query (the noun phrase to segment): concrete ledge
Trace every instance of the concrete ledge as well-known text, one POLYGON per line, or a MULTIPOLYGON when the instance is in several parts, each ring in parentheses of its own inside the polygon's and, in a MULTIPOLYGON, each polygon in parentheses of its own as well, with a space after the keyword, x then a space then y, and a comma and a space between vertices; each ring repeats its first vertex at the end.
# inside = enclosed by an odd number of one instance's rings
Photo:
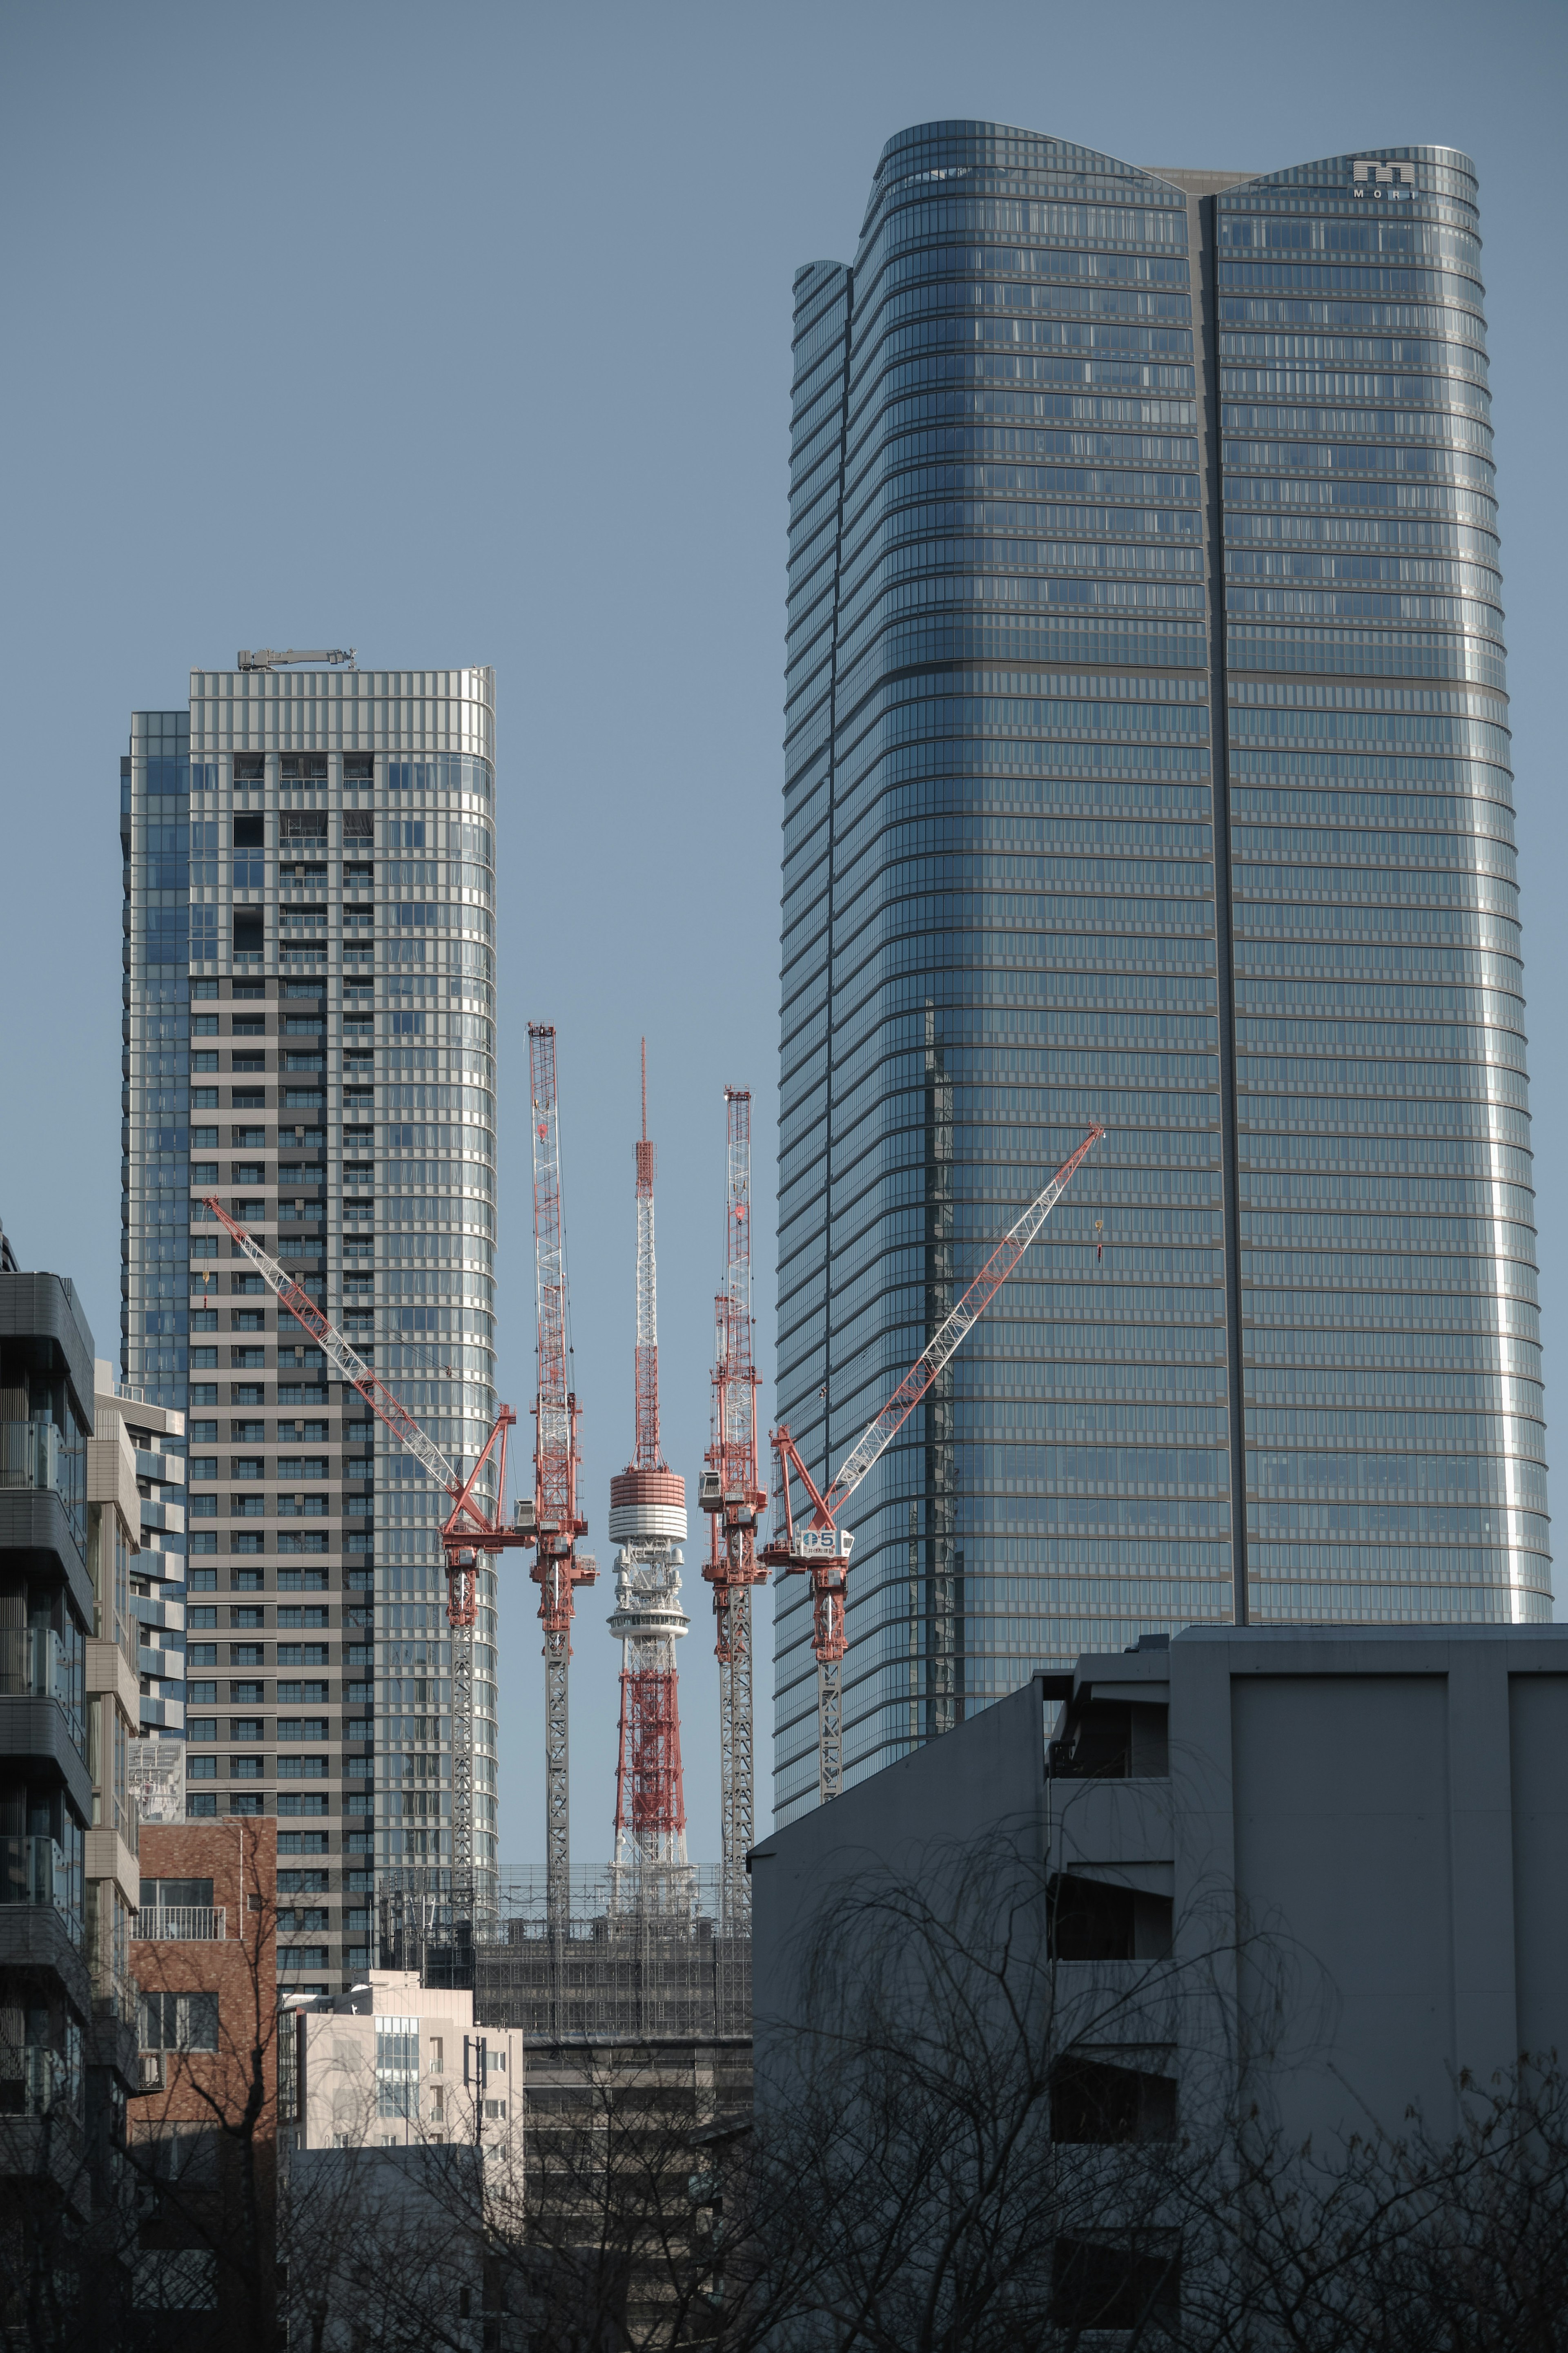
POLYGON ((22 2179, 35 2185, 49 2179, 61 2193, 68 2206, 85 2221, 91 2209, 90 2181, 79 2129, 69 2117, 28 2118, 10 2116, 0 2118, 0 2178, 22 2179))
POLYGON ((138 2032, 134 2024, 102 2012, 94 2017, 86 2041, 88 2064, 106 2068, 119 2077, 121 2087, 129 2096, 137 2094, 141 2089, 138 2032))
POLYGON ((51 1490, 0 1489, 0 1553, 29 1552, 52 1556, 86 1627, 94 1623, 94 1599, 83 1552, 79 1548, 62 1503, 51 1490))
POLYGON ((140 1683, 137 1673, 115 1642, 101 1639, 90 1639, 86 1645, 86 1690, 89 1699, 108 1694, 115 1697, 123 1715, 134 1728, 140 1722, 140 1683))
POLYGON ((91 2014, 90 1983, 85 1957, 70 1940, 61 1915, 51 1905, 0 1904, 0 1969, 23 1968, 52 1972, 59 1978, 72 2004, 85 2021, 91 2014))
POLYGON ((116 1885, 133 1912, 138 1908, 140 1891, 140 1872, 137 1857, 111 1825, 89 1828, 86 1838, 85 1875, 89 1882, 110 1882, 116 1885))
POLYGON ((73 1287, 68 1280, 48 1272, 26 1272, 0 1277, 0 1336, 6 1339, 47 1338, 60 1345, 82 1422, 89 1432, 94 1428, 95 1408, 94 1345, 92 1336, 79 1306, 73 1287))

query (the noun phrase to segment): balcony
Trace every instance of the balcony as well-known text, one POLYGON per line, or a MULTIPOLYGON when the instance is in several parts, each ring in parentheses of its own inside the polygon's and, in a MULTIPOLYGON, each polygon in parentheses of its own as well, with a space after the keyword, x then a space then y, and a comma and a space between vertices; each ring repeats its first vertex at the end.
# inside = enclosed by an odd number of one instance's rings
POLYGON ((134 1934, 136 1942, 226 1941, 226 1907, 176 1906, 144 1910, 140 1914, 134 1934))

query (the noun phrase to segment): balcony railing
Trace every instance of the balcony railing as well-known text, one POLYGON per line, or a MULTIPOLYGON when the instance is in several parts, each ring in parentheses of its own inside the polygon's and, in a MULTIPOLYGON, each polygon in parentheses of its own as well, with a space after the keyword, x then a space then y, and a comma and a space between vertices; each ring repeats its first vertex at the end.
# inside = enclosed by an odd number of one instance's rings
POLYGON ((65 1510, 77 1542, 86 1551, 85 1485, 86 1446, 69 1444, 57 1423, 41 1416, 26 1420, 8 1419, 0 1421, 0 1489, 55 1493, 65 1510))
POLYGON ((140 1914, 134 1934, 138 1942, 185 1941, 224 1941, 226 1936, 226 1907, 175 1906, 144 1910, 140 1914))

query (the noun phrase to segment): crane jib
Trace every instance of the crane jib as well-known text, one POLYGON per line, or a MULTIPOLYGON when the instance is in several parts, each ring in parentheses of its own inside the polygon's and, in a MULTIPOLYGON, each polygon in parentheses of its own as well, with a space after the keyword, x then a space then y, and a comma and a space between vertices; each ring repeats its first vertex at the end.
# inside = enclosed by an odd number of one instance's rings
POLYGON ((842 1464, 813 1519, 815 1528, 831 1527, 836 1515, 914 1409, 1018 1263, 1083 1160, 1106 1131, 1098 1124, 1007 1232, 899 1387, 842 1464))

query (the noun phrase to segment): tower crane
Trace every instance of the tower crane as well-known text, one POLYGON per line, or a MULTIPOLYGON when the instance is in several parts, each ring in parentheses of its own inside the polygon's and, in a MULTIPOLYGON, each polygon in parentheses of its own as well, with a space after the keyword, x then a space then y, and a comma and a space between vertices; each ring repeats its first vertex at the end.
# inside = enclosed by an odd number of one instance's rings
POLYGON ((534 1496, 519 1505, 518 1525, 536 1553, 531 1575, 540 1587, 545 1679, 547 1911, 555 1930, 563 1930, 570 1905, 570 1842, 568 1672, 575 1587, 596 1580, 597 1563, 574 1549, 588 1523, 579 1513, 579 1401, 568 1384, 568 1300, 562 1201, 555 1036, 553 1025, 529 1024, 538 1338, 534 1496))
POLYGON ((754 1836, 752 1588, 766 1580, 768 1571, 757 1559, 756 1527, 767 1496, 759 1476, 751 1271, 750 1146, 752 1098, 749 1091, 726 1086, 726 1238, 724 1285, 716 1297, 713 1436, 700 1487, 700 1505, 710 1516, 710 1557, 702 1575, 712 1585, 721 1698, 721 1926, 726 1935, 744 1934, 750 1916, 750 1883, 744 1862, 754 1836))
POLYGON ((489 1437, 466 1478, 458 1472, 391 1389, 363 1360, 303 1289, 213 1198, 204 1203, 261 1275, 279 1302, 319 1344, 323 1353, 452 1503, 440 1532, 448 1590, 447 1613, 452 1640, 453 1878, 472 1872, 472 1632, 477 1614, 476 1555, 495 1553, 528 1541, 521 1526, 504 1524, 506 1446, 517 1416, 511 1406, 500 1405, 489 1437), (474 1489, 493 1450, 496 1455, 497 1506, 493 1516, 474 1489))
POLYGON ((841 1667, 847 1646, 845 1618, 847 1568, 854 1533, 837 1525, 837 1515, 1017 1265, 1078 1169, 1106 1130, 1097 1124, 1002 1240, 892 1395, 858 1440, 825 1491, 819 1492, 785 1424, 772 1434, 778 1463, 784 1526, 776 1529, 760 1556, 767 1566, 809 1575, 814 1603, 813 1651, 817 1663, 819 1736, 819 1798, 824 1803, 840 1794, 842 1784, 841 1667), (791 1503, 790 1475, 797 1473, 812 1505, 810 1517, 796 1525, 791 1503))

